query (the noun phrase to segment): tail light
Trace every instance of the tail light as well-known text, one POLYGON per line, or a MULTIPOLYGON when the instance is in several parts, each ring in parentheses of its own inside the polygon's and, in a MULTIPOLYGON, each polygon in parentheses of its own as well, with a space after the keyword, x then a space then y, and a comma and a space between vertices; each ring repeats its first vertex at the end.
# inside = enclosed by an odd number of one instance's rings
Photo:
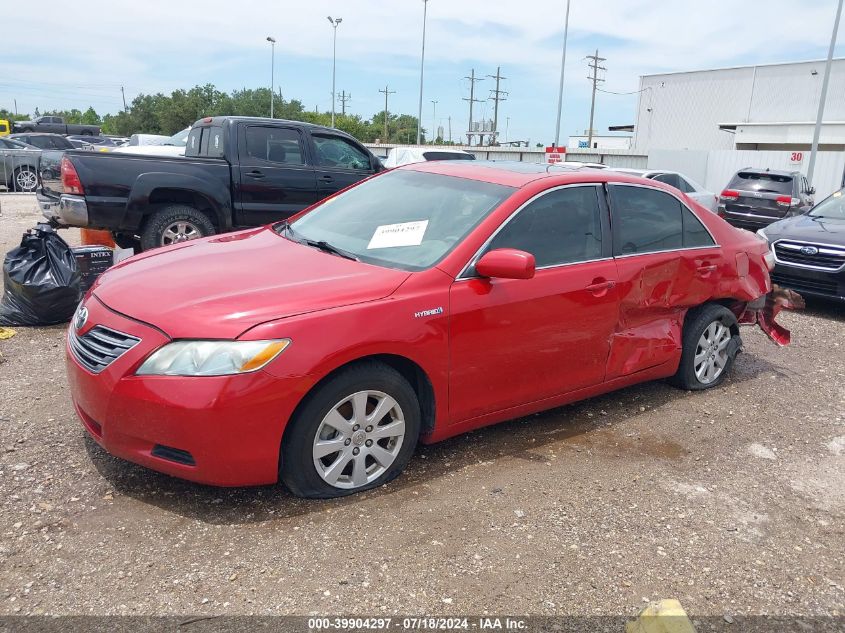
POLYGON ((800 199, 785 196, 777 196, 776 201, 777 205, 781 207, 788 207, 800 204, 800 199))
POLYGON ((721 192, 721 198, 725 200, 729 199, 736 200, 739 196, 739 191, 727 189, 721 192))
POLYGON ((84 190, 76 170, 74 166, 67 156, 63 156, 61 161, 60 168, 63 193, 84 195, 84 190))

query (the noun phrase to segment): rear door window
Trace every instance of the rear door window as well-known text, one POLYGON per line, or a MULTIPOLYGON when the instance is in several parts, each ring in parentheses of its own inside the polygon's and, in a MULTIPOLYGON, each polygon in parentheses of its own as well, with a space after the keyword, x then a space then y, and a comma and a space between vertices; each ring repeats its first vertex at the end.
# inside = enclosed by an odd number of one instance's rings
POLYGON ((200 154, 202 132, 203 128, 201 127, 196 127, 191 129, 187 139, 185 155, 188 156, 199 156, 200 154))
POLYGON ((210 126, 202 128, 200 152, 202 156, 214 158, 222 158, 224 155, 223 129, 219 126, 210 126))
POLYGON ((708 231, 692 211, 685 206, 681 204, 682 210, 683 236, 683 244, 684 248, 702 248, 716 245, 708 231))
POLYGON ((249 126, 246 130, 246 151, 248 156, 267 162, 301 166, 306 164, 304 149, 300 133, 296 129, 265 126, 249 126))
POLYGON ((754 191, 762 193, 772 193, 792 196, 793 190, 793 176, 773 174, 763 172, 741 171, 736 174, 729 183, 727 188, 731 189, 747 191, 754 191))
POLYGON ((676 198, 668 193, 649 188, 621 185, 611 185, 609 189, 612 210, 614 255, 619 256, 655 252, 683 248, 684 236, 681 204, 676 198))

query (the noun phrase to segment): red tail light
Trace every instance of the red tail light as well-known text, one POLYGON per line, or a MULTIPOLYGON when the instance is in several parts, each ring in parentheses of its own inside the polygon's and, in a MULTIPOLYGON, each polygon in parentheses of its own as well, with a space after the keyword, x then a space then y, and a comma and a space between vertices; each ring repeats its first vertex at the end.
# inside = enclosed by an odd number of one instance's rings
POLYGON ((64 193, 73 194, 84 195, 84 190, 76 170, 71 161, 63 155, 60 166, 62 186, 64 193))
POLYGON ((737 199, 739 196, 739 191, 726 189, 721 194, 721 198, 726 199, 737 199))
POLYGON ((776 202, 779 206, 786 207, 791 206, 792 202, 792 197, 783 195, 785 196, 779 196, 776 198, 776 202))

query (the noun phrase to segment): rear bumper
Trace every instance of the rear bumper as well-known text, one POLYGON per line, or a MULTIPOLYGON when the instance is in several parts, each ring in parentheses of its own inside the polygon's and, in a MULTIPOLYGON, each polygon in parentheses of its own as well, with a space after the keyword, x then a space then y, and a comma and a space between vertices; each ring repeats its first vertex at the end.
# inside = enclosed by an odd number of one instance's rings
POLYGON ((87 204, 83 196, 62 194, 58 199, 44 195, 40 190, 37 194, 37 200, 43 216, 52 223, 62 226, 68 226, 87 227, 89 219, 87 204))
POLYGON ((730 224, 736 227, 754 231, 767 226, 787 216, 786 214, 779 217, 768 215, 763 215, 751 212, 746 213, 728 210, 723 203, 719 203, 718 214, 730 224))
POLYGON ((828 272, 813 270, 801 267, 785 265, 778 261, 771 275, 772 281, 782 287, 792 289, 803 295, 819 297, 841 301, 845 301, 845 271, 833 272, 828 272))

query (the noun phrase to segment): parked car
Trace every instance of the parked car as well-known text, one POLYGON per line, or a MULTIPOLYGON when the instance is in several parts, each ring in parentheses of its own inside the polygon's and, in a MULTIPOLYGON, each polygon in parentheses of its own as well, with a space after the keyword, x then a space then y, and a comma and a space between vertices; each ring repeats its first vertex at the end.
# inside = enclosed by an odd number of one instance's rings
POLYGON ((665 183, 676 188, 712 212, 717 212, 718 206, 718 195, 706 189, 691 178, 679 172, 667 170, 647 170, 623 168, 616 168, 615 171, 634 175, 665 183))
POLYGON ((75 146, 64 136, 59 134, 45 133, 16 133, 6 137, 20 141, 43 150, 54 150, 63 151, 75 149, 75 146))
POLYGON ((837 300, 845 302, 845 196, 840 189, 811 209, 808 213, 779 220, 756 232, 770 244, 776 263, 771 279, 783 287, 793 289, 803 294, 837 300))
POLYGON ((144 250, 249 226, 256 226, 284 218, 382 169, 378 160, 354 138, 337 130, 300 122, 242 117, 209 117, 197 122, 190 131, 185 157, 150 156, 112 152, 108 154, 81 152, 68 153, 61 169, 62 180, 45 180, 38 197, 44 214, 56 224, 112 230, 118 243, 144 250))
POLYGON ((806 178, 798 171, 781 171, 765 169, 755 169, 750 167, 741 170, 734 175, 725 189, 721 192, 718 213, 734 226, 755 231, 777 220, 806 213, 813 205, 815 191, 809 184, 806 178))
POLYGON ((78 149, 82 149, 88 151, 93 151, 95 147, 93 144, 83 141, 67 137, 73 148, 78 149))
POLYGON ((475 160, 475 156, 472 154, 463 150, 441 147, 424 148, 416 147, 394 147, 389 150, 387 157, 383 162, 385 168, 394 168, 402 165, 420 162, 438 160, 475 160))
POLYGON ((0 185, 4 185, 8 191, 23 192, 32 192, 36 191, 38 167, 41 152, 36 148, 7 137, 1 137, 0 142, 0 185))
POLYGON ((7 120, 0 119, 0 136, 4 136, 9 135, 12 131, 12 124, 7 120))
POLYGON ((130 136, 126 146, 136 146, 159 145, 165 141, 170 137, 163 135, 138 133, 130 136))
MULTIPOLYGON (((548 170, 546 165, 467 161, 418 163, 381 173, 285 222, 144 253, 107 270, 95 283, 68 330, 68 376, 75 409, 88 433, 111 454, 161 472, 208 484, 228 486, 271 484, 281 478, 296 495, 325 499, 384 485, 404 470, 419 440, 429 442, 649 380, 668 378, 686 390, 714 388, 724 380, 741 345, 737 319, 769 293, 769 249, 757 236, 735 230, 669 186, 604 170, 548 170)), ((192 130, 192 139, 214 145, 217 125, 192 130)))
POLYGON ((170 137, 166 137, 162 143, 134 145, 127 145, 113 150, 118 153, 151 155, 152 156, 184 156, 187 143, 187 139, 191 128, 187 128, 170 137))
POLYGON ((560 167, 573 168, 579 169, 583 168, 596 169, 607 169, 608 167, 601 163, 586 162, 576 161, 569 161, 567 160, 562 162, 554 163, 553 164, 560 167))
POLYGON ((55 133, 67 135, 76 134, 83 135, 100 136, 100 127, 95 125, 71 124, 67 124, 62 117, 52 116, 42 116, 30 121, 19 121, 14 123, 14 132, 36 132, 55 133))
POLYGON ((68 135, 68 139, 72 141, 82 141, 96 146, 115 147, 120 146, 112 138, 104 136, 73 135, 68 135))

